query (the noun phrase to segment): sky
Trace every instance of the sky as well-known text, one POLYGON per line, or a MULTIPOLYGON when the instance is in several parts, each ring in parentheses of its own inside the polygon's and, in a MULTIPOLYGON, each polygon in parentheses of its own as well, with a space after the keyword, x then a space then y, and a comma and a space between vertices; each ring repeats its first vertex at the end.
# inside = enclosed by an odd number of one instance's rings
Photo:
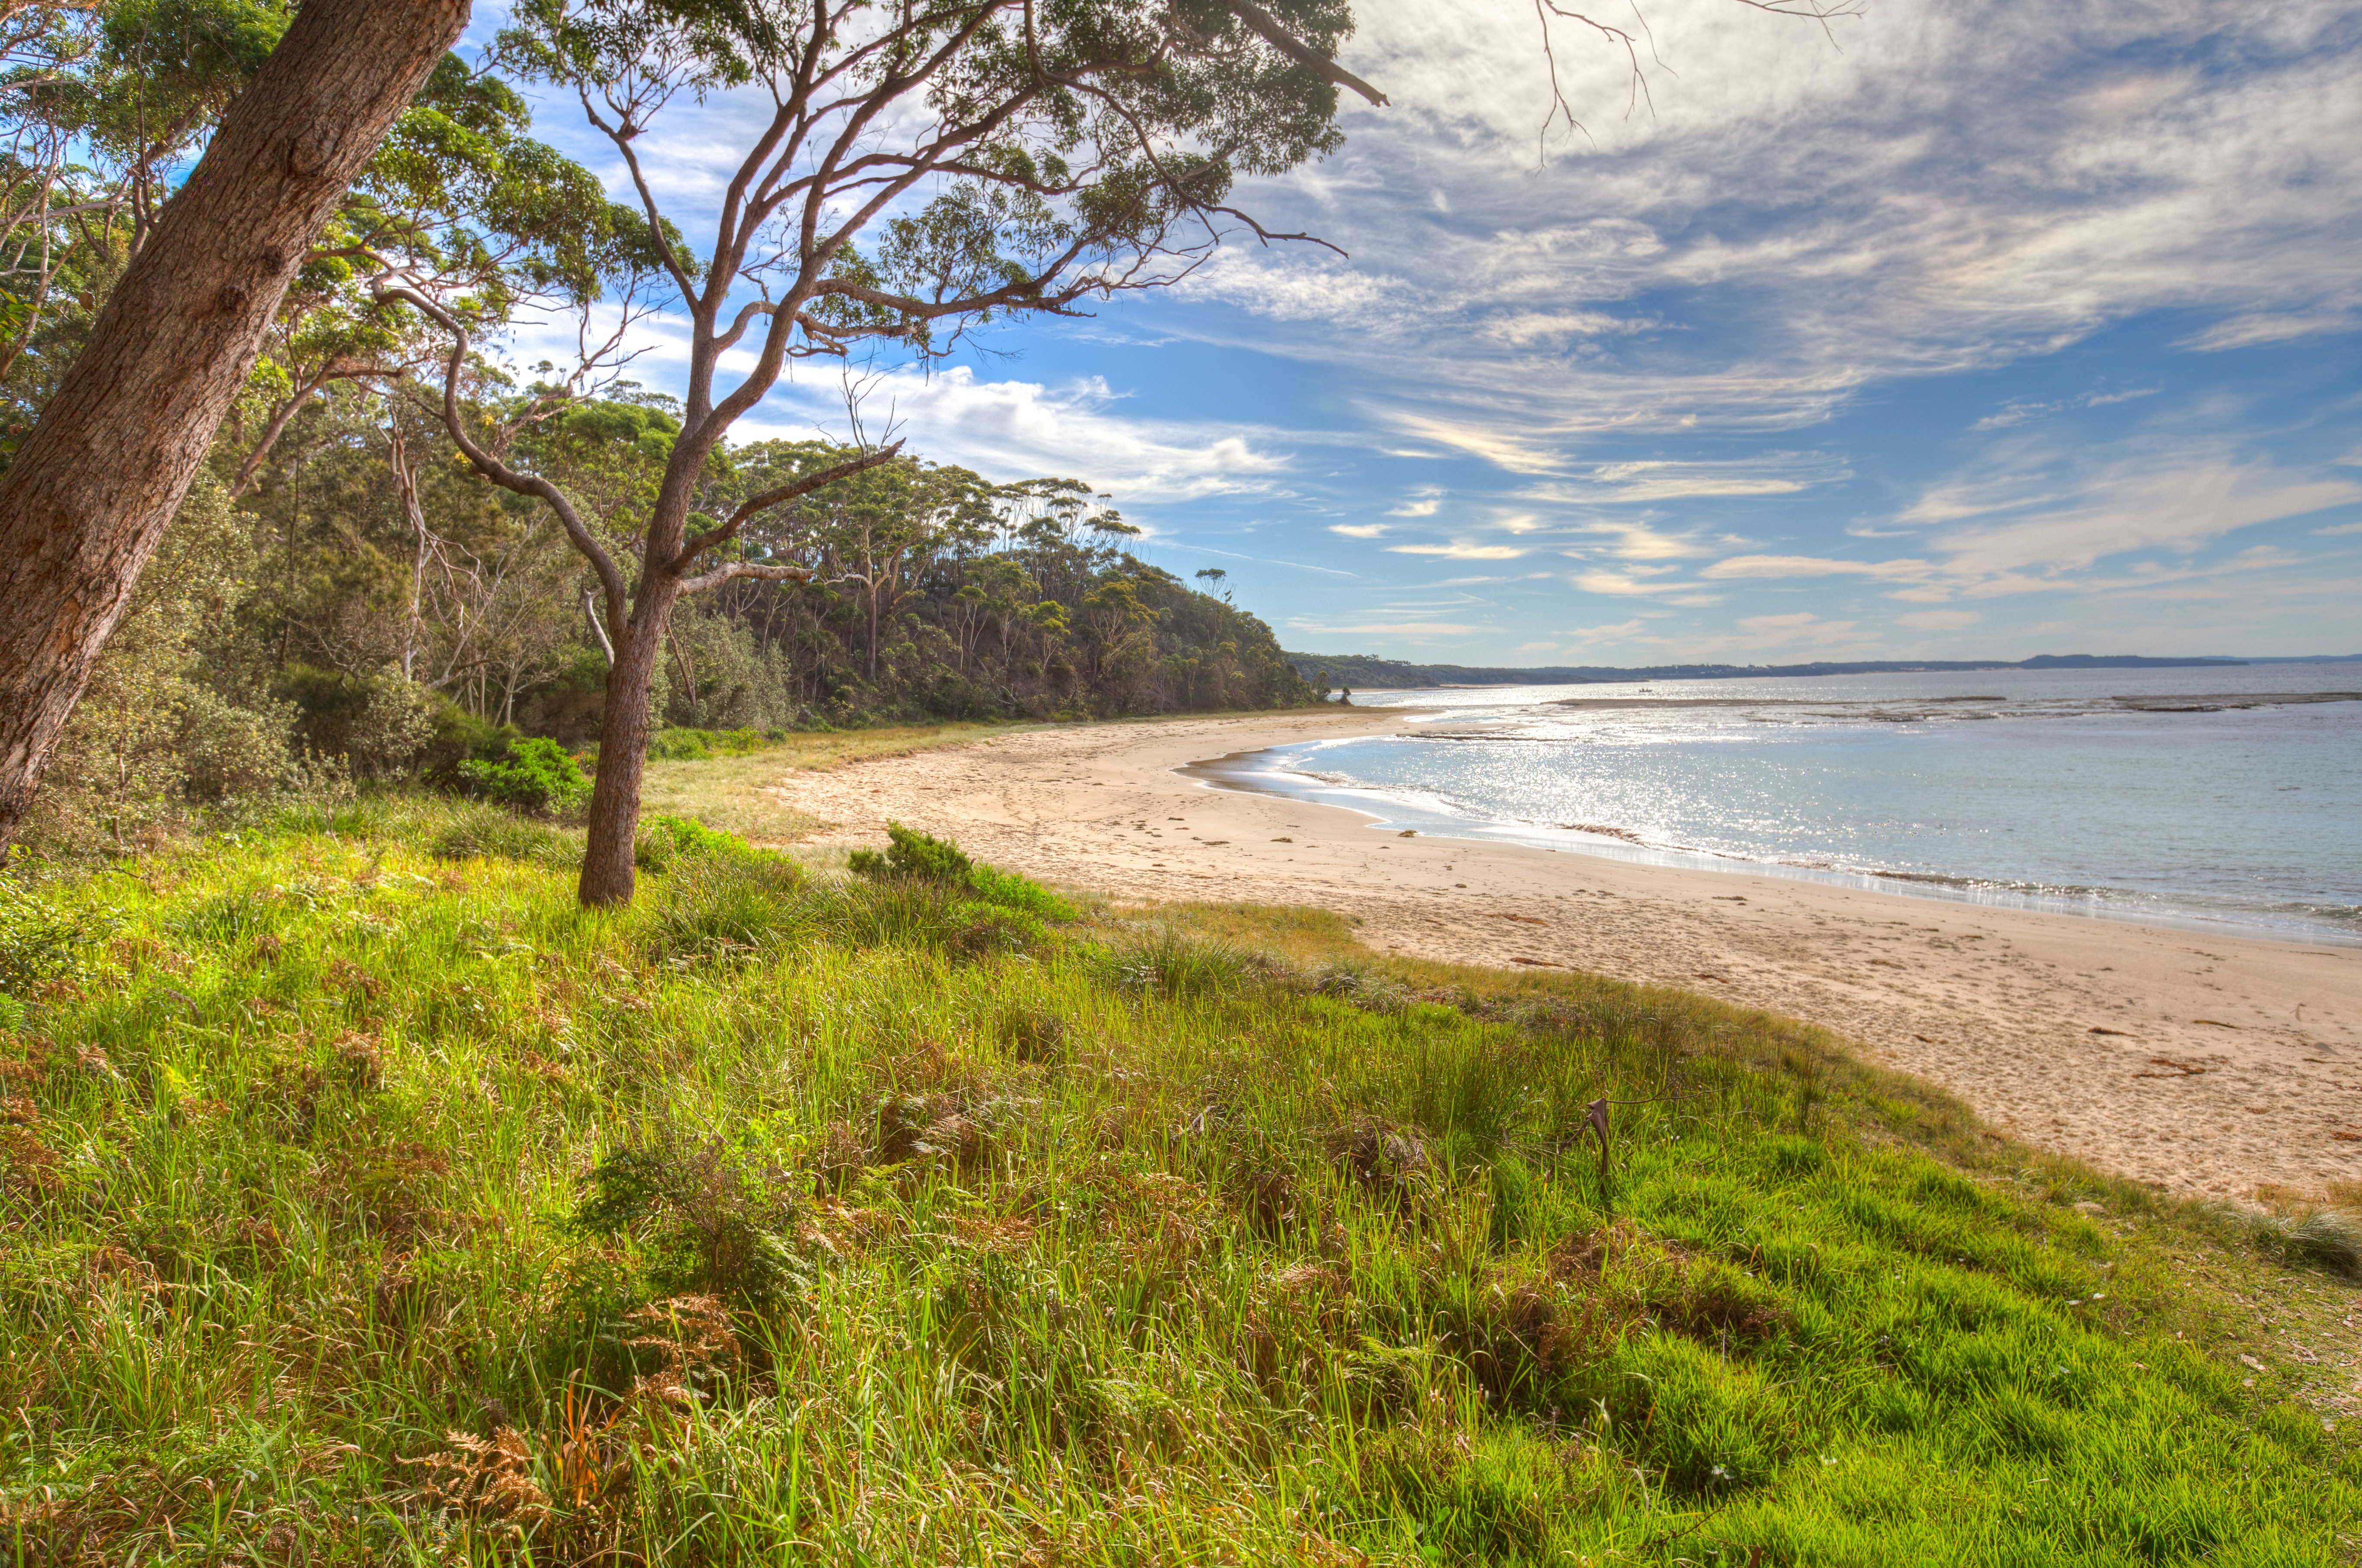
MULTIPOLYGON (((2043 6, 1882 0, 1825 26, 1725 0, 1643 0, 1601 17, 1647 27, 1640 103, 1622 52, 1562 29, 1554 47, 1582 130, 1543 127, 1551 99, 1533 8, 1517 0, 1363 0, 1343 62, 1390 95, 1384 109, 1347 98, 1344 149, 1286 178, 1243 185, 1237 200, 1274 231, 1308 229, 1344 250, 1234 243, 1176 288, 1108 301, 1089 319, 1013 323, 927 374, 896 370, 871 395, 920 453, 1002 480, 1071 475, 1107 491, 1143 534, 1142 557, 1186 578, 1209 568, 1293 650, 1497 665, 2022 657, 2036 654, 2362 655, 2362 4, 2086 0, 2043 6)), ((744 118, 726 101, 670 117, 645 148, 664 199, 693 206, 731 157, 744 118)), ((838 377, 807 372, 782 385, 739 428, 745 437, 845 434, 838 377)), ((550 104, 538 129, 624 186, 612 155, 550 104)), ((665 387, 678 336, 655 321, 635 375, 665 387)))

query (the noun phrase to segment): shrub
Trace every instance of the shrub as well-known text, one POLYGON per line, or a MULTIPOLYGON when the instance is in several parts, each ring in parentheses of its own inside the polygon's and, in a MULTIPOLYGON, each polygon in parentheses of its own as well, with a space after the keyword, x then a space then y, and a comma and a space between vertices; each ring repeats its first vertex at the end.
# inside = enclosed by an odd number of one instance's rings
POLYGON ((967 882, 972 867, 971 860, 953 844, 889 821, 889 848, 882 854, 869 850, 855 850, 847 862, 854 874, 874 880, 898 878, 960 884, 967 882))
POLYGON ((437 734, 439 698, 391 668, 378 674, 359 676, 293 664, 281 672, 272 684, 273 695, 295 707, 302 741, 321 756, 347 757, 355 775, 364 778, 387 778, 408 772, 437 734))
POLYGON ((557 814, 576 811, 588 801, 591 783, 574 758, 555 741, 535 737, 513 744, 504 760, 469 759, 457 765, 456 775, 469 790, 490 800, 524 811, 557 814))
POLYGON ((448 771, 466 759, 498 761, 524 736, 514 725, 498 724, 447 700, 436 708, 432 720, 432 732, 420 763, 428 772, 448 771))
POLYGON ((57 746, 25 830, 25 843, 52 852, 126 851, 185 820, 192 803, 243 793, 272 794, 301 785, 303 770, 290 744, 294 711, 253 688, 261 656, 248 637, 238 610, 252 594, 252 545, 220 484, 201 473, 159 547, 57 746))
POLYGON ((793 1244, 797 1203, 778 1173, 760 1174, 729 1159, 719 1139, 700 1143, 669 1135, 648 1146, 612 1150, 584 1181, 585 1194, 570 1220, 576 1231, 613 1240, 631 1237, 639 1242, 642 1265, 655 1295, 693 1291, 748 1308, 767 1308, 807 1285, 811 1274, 793 1244))
POLYGON ((877 881, 898 880, 937 884, 971 893, 977 901, 1043 920, 1073 921, 1079 913, 1065 900, 1027 878, 973 861, 951 841, 935 838, 896 823, 889 823, 889 848, 886 851, 855 850, 847 861, 854 874, 877 881))
POLYGON ((75 922, 13 878, 0 876, 0 994, 23 998, 45 982, 71 975, 78 966, 85 938, 75 922))

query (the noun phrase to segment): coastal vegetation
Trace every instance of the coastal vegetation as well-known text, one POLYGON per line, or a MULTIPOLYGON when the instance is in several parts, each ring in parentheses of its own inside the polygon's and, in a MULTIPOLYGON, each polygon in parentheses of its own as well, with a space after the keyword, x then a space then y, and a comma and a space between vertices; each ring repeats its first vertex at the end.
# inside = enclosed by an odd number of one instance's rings
POLYGON ((1374 957, 1336 916, 1234 906, 1134 911, 1037 888, 914 832, 846 878, 679 817, 644 825, 636 906, 584 911, 573 897, 579 833, 470 802, 382 796, 39 882, 0 882, 0 1551, 9 1562, 2350 1562, 2362 1472, 2350 1411, 2351 1295, 2330 1220, 2279 1228, 2186 1206, 2003 1141, 1943 1096, 1860 1065, 1819 1032, 1699 998, 1567 973, 1505 975, 1374 957))

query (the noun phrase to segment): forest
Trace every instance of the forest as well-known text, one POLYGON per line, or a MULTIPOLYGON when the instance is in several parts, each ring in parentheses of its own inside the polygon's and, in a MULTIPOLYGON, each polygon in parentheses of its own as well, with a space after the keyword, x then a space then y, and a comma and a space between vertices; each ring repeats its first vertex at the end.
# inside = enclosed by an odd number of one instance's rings
MULTIPOLYGON (((609 559, 637 564, 683 428, 679 403, 629 379, 617 342, 587 338, 579 363, 521 370, 476 347, 519 325, 618 303, 627 323, 657 231, 635 209, 610 203, 593 174, 533 138, 527 102, 498 76, 447 55, 344 200, 271 320, 257 359, 96 668, 35 801, 24 842, 38 850, 119 847, 220 801, 414 776, 448 783, 462 761, 499 758, 521 737, 548 737, 594 759, 620 622, 584 545, 547 497, 493 483, 453 442, 454 418, 506 473, 557 494, 609 559)), ((722 439, 695 466, 687 524, 723 580, 672 611, 647 699, 659 751, 663 728, 771 731, 934 719, 1061 720, 1294 705, 1313 698, 1264 624, 1232 604, 1219 570, 1193 584, 1141 559, 1114 499, 1068 477, 999 483, 892 446, 722 439), (767 505, 762 500, 835 469, 844 476, 767 505)), ((0 293, 0 463, 35 427, 114 287, 150 237, 174 179, 288 26, 287 9, 248 0, 152 0, 152 4, 0 6, 6 132, 0 293)))

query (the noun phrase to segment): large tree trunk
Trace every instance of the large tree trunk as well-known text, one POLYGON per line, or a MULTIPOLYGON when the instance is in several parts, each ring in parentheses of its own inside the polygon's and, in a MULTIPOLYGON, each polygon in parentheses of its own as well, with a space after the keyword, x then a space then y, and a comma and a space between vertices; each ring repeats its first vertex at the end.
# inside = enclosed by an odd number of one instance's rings
POLYGON ((597 771, 588 814, 588 843, 578 888, 579 901, 587 908, 627 905, 634 896, 635 835, 651 722, 650 709, 655 676, 679 589, 672 579, 653 575, 644 579, 625 635, 619 636, 606 683, 597 771))
POLYGON ((0 484, 0 856, 15 834, 57 740, 161 535, 253 364, 261 337, 292 279, 348 186, 468 22, 469 0, 305 0, 283 39, 228 111, 206 154, 174 197, 95 322, 91 337, 0 484))

